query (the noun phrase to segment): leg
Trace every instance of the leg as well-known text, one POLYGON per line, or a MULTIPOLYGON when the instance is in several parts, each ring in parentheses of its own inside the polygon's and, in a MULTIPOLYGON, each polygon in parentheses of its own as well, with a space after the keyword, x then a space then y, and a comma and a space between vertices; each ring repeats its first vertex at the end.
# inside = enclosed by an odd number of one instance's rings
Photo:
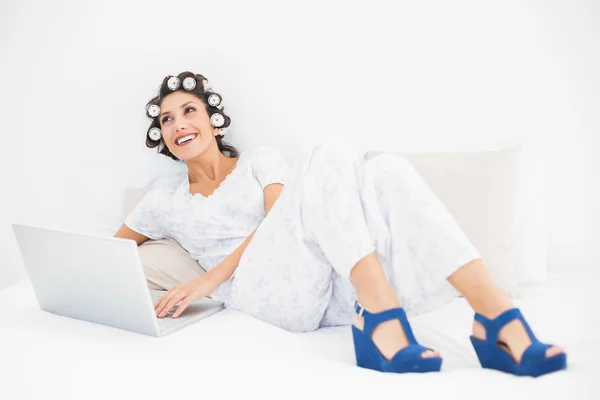
MULTIPOLYGON (((380 155, 366 163, 362 171, 363 185, 363 197, 369 225, 375 230, 379 242, 378 251, 391 261, 391 267, 387 272, 397 293, 401 296, 401 302, 414 312, 424 311, 453 298, 453 293, 442 280, 446 280, 466 298, 475 311, 492 319, 512 307, 510 299, 495 282, 485 267, 482 258, 451 216, 407 161, 397 155, 380 155), (419 263, 418 269, 407 267, 419 263), (412 254, 408 259, 405 254, 412 254)), ((508 343, 518 362, 525 348, 531 343, 520 321, 513 321, 502 330, 501 339, 508 343)), ((474 321, 474 336, 483 339, 486 333, 478 323, 474 321)), ((547 350, 547 357, 563 352, 558 346, 547 350)))
MULTIPOLYGON (((402 157, 395 155, 381 155, 364 163, 359 163, 359 172, 349 166, 344 174, 356 173, 362 207, 355 207, 352 211, 358 218, 348 218, 349 213, 347 207, 341 209, 346 213, 337 219, 335 224, 330 223, 315 230, 321 236, 316 239, 329 259, 339 246, 332 242, 334 238, 344 237, 344 232, 355 232, 368 229, 375 240, 376 253, 360 262, 352 269, 332 263, 343 279, 334 279, 336 289, 332 303, 341 304, 335 308, 351 311, 352 292, 344 285, 352 281, 360 301, 368 309, 375 312, 403 305, 408 315, 424 312, 440 306, 456 297, 459 293, 447 282, 447 277, 466 263, 481 257, 449 212, 408 162, 402 157), (336 232, 330 225, 343 227, 336 232), (368 228, 362 226, 363 215, 368 228), (354 220, 354 226, 348 224, 354 220)), ((389 333, 378 345, 386 358, 407 343, 403 334, 391 334, 392 327, 397 331, 400 327, 398 322, 390 321, 388 326, 380 325, 381 334, 389 333)), ((326 315, 325 325, 345 322, 337 310, 326 315)), ((331 205, 344 204, 349 195, 342 192, 343 199, 332 198, 331 205)), ((336 214, 336 207, 333 211, 323 208, 320 212, 336 214)), ((360 329, 361 319, 355 319, 355 325, 360 329)), ((340 158, 332 151, 329 158, 340 158)), ((424 356, 438 354, 425 352, 424 356)), ((351 182, 344 187, 353 187, 351 182)), ((349 176, 345 181, 352 182, 349 176)), ((339 181, 338 173, 334 178, 339 181)))
MULTIPOLYGON (((493 280, 481 260, 476 260, 467 264, 448 277, 449 282, 461 292, 475 311, 491 319, 496 317, 513 306, 509 298, 493 280)), ((499 339, 507 345, 516 361, 519 362, 524 350, 532 343, 520 321, 514 319, 499 332, 499 339)), ((474 320, 473 335, 480 339, 485 339, 485 331, 479 323, 474 320)), ((557 346, 552 346, 546 352, 546 357, 551 357, 563 352, 563 349, 557 346)))
MULTIPOLYGON (((226 305, 290 331, 310 331, 318 328, 332 293, 331 276, 334 269, 346 277, 358 262, 376 250, 365 220, 358 186, 357 169, 363 162, 362 155, 355 152, 342 140, 332 137, 315 146, 295 168, 273 209, 261 224, 243 255, 233 278, 230 282, 226 305)), ((405 339, 383 351, 390 356, 408 344, 399 323, 389 324, 383 323, 374 333, 377 343, 383 343, 387 336, 405 339)), ((361 300, 375 308, 375 303, 369 302, 369 297, 378 286, 358 278, 361 300)), ((367 263, 366 270, 381 269, 377 264, 367 263)))
POLYGON ((159 290, 164 289, 168 290, 174 285, 190 281, 206 273, 197 261, 193 259, 189 253, 173 238, 157 240, 150 240, 143 243, 138 247, 140 260, 141 260, 148 285, 151 289, 159 290))
POLYGON ((482 259, 481 255, 440 200, 408 161, 399 155, 383 154, 367 161, 360 172, 361 192, 368 223, 377 243, 377 252, 385 273, 404 307, 409 315, 416 315, 439 307, 457 297, 460 293, 447 281, 447 277, 466 264, 476 259, 482 259))
POLYGON ((292 193, 297 188, 286 185, 277 201, 256 231, 253 238, 244 252, 229 284, 228 294, 224 297, 226 308, 234 309, 291 332, 308 332, 316 330, 331 296, 331 266, 319 256, 316 250, 304 246, 298 226, 292 193))
MULTIPOLYGON (((358 264, 353 270, 350 278, 357 290, 359 299, 366 296, 361 302, 368 302, 377 309, 392 308, 402 304, 409 314, 417 314, 438 307, 456 297, 458 293, 446 282, 446 277, 466 263, 481 256, 447 210, 410 164, 402 157, 395 155, 381 155, 366 162, 360 171, 361 193, 368 224, 377 242, 377 255, 358 264), (398 295, 399 301, 395 300, 392 294, 398 295), (363 294, 359 290, 364 285, 363 294)), ((398 341, 406 345, 406 337, 388 336, 381 346, 398 347, 398 341)), ((434 352, 428 352, 423 356, 439 356, 434 352)), ((360 319, 355 319, 355 323, 361 324, 360 319)))
MULTIPOLYGON (((350 278, 357 291, 359 302, 367 309, 373 312, 380 312, 387 309, 401 307, 401 305, 391 285, 388 281, 380 264, 375 253, 371 254, 359 261, 352 270, 350 278)), ((398 320, 390 320, 379 325, 373 332, 373 340, 378 346, 381 352, 388 360, 392 358, 397 351, 407 346, 408 341, 398 320)), ((362 331, 364 322, 362 317, 355 315, 354 320, 354 325, 362 331)), ((423 357, 438 357, 441 355, 437 352, 428 350, 423 353, 423 357)))
POLYGON ((313 154, 312 149, 302 155, 292 168, 279 198, 256 231, 253 238, 244 252, 232 278, 223 291, 226 307, 240 311, 291 332, 308 332, 318 329, 320 322, 331 297, 332 289, 331 279, 332 267, 317 245, 306 238, 305 228, 302 222, 302 200, 305 192, 312 189, 310 181, 307 177, 313 154))
MULTIPOLYGON (((369 312, 379 312, 387 309, 399 307, 400 303, 396 295, 375 255, 376 245, 365 212, 361 190, 360 170, 364 164, 363 154, 351 146, 343 139, 331 136, 316 147, 306 177, 309 185, 302 199, 302 221, 308 237, 312 242, 318 245, 337 273, 355 286, 359 301, 369 312)), ((373 339, 375 344, 387 359, 391 359, 399 350, 408 345, 408 341, 398 320, 393 320, 378 324, 373 333, 373 339)), ((354 324, 362 330, 362 320, 357 317, 354 324)), ((423 356, 439 356, 436 352, 426 351, 423 356)))

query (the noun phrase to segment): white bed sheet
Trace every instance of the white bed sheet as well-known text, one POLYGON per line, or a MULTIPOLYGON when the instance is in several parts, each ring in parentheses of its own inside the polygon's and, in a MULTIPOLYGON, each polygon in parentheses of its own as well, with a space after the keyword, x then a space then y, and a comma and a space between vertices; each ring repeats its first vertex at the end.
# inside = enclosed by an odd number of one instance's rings
POLYGON ((599 369, 593 362, 600 356, 597 332, 592 329, 600 325, 598 282, 599 274, 593 271, 568 274, 551 274, 547 285, 525 291, 524 298, 517 301, 540 339, 560 343, 569 353, 569 367, 567 371, 539 378, 518 378, 503 373, 480 369, 468 339, 473 315, 464 299, 458 299, 433 312, 410 319, 414 330, 421 342, 440 351, 444 358, 442 372, 433 374, 383 374, 355 367, 350 327, 336 327, 303 334, 292 334, 235 311, 225 310, 205 320, 162 338, 153 338, 99 325, 58 316, 40 311, 30 283, 27 279, 0 292, 0 305, 4 314, 0 320, 0 399, 104 399, 108 398, 151 399, 203 397, 236 398, 253 393, 265 398, 406 398, 410 396, 445 399, 516 398, 600 398, 599 369))

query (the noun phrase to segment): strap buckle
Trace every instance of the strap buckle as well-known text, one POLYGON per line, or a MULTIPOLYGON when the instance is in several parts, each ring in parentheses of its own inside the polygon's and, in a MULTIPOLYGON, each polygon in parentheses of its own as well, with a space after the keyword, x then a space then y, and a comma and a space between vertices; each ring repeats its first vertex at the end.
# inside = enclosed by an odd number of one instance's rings
POLYGON ((364 307, 357 301, 356 302, 356 307, 359 308, 358 313, 359 316, 362 317, 364 311, 364 307))

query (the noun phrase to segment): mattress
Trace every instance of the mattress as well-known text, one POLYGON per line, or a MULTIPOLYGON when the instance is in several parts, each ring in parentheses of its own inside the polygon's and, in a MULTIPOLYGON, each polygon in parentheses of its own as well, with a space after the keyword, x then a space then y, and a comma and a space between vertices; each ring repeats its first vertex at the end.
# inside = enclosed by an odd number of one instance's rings
POLYGON ((205 397, 236 398, 258 395, 262 398, 397 398, 420 397, 445 399, 518 398, 559 398, 596 399, 600 397, 596 360, 599 356, 597 333, 593 328, 600 325, 600 315, 596 310, 600 296, 597 289, 599 273, 591 271, 551 274, 546 285, 524 289, 522 298, 515 300, 540 340, 561 344, 568 352, 568 370, 537 378, 519 377, 480 368, 468 338, 473 315, 465 299, 459 298, 432 312, 411 318, 411 324, 419 342, 441 352, 444 358, 442 372, 426 374, 384 374, 356 367, 350 327, 331 327, 308 333, 291 333, 235 311, 225 310, 163 338, 155 338, 51 314, 40 310, 30 283, 26 279, 0 292, 0 306, 3 312, 0 324, 0 399, 105 399, 109 398, 150 399, 205 397))

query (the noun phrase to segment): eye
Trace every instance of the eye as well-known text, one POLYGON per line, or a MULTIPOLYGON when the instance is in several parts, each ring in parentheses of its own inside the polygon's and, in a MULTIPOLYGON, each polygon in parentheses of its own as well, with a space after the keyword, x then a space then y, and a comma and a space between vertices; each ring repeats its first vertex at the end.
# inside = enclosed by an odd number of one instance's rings
MULTIPOLYGON (((187 107, 185 110, 187 115, 187 111, 190 110, 195 111, 195 108, 193 107, 187 107)), ((164 124, 164 123, 168 121, 166 120, 170 117, 167 116, 163 117, 163 118, 161 122, 164 124)))

